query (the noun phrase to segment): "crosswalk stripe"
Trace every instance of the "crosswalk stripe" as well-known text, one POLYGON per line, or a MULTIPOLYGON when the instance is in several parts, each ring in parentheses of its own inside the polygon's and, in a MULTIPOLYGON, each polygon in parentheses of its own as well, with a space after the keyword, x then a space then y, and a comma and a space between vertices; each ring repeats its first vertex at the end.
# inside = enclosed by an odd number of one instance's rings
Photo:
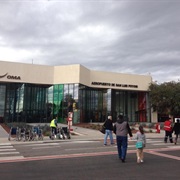
POLYGON ((21 154, 18 152, 0 152, 0 155, 13 154, 21 154))
POLYGON ((149 143, 155 143, 162 142, 165 143, 162 141, 154 140, 153 142, 153 140, 150 140, 146 142, 149 143))
POLYGON ((13 148, 11 149, 0 149, 0 152, 7 151, 13 151, 17 150, 13 148))
POLYGON ((43 143, 39 144, 26 144, 22 146, 28 146, 26 147, 31 146, 56 146, 62 144, 60 143, 46 143, 42 144, 43 143))
POLYGON ((163 141, 162 143, 155 143, 154 145, 154 143, 151 145, 157 146, 162 145, 163 146, 167 146, 167 143, 166 145, 163 141))
POLYGON ((0 146, 0 149, 13 148, 13 146, 0 146))
POLYGON ((25 158, 22 156, 9 156, 7 157, 0 157, 0 161, 9 160, 23 159, 25 158))
POLYGON ((11 143, 0 143, 0 161, 14 159, 21 159, 23 156, 20 155, 20 152, 17 152, 17 151, 11 143))
POLYGON ((168 146, 168 148, 174 148, 172 149, 180 148, 180 146, 176 146, 178 145, 174 146, 168 146))
POLYGON ((7 146, 12 144, 10 143, 0 143, 0 146, 4 146, 7 145, 7 146))
MULTIPOLYGON (((82 140, 80 140, 78 141, 59 142, 37 142, 29 143, 29 142, 18 144, 21 146, 32 147, 32 149, 39 149, 52 148, 56 146, 61 146, 62 144, 73 143, 92 143, 96 142, 98 143, 101 141, 94 141, 82 140)), ((7 160, 12 160, 24 158, 25 157, 21 155, 19 151, 18 153, 17 151, 11 143, 0 143, 0 161, 7 160)), ((152 139, 147 139, 147 143, 148 145, 157 146, 161 146, 163 149, 165 145, 167 148, 171 148, 172 150, 176 148, 180 148, 180 146, 168 143, 164 143, 163 138, 162 140, 152 139)), ((137 141, 129 141, 129 143, 128 147, 133 148, 135 148, 135 142, 137 141)), ((117 145, 116 144, 112 146, 107 146, 110 147, 116 147, 117 149, 117 145)), ((105 146, 101 147, 104 148, 104 147, 105 146)))

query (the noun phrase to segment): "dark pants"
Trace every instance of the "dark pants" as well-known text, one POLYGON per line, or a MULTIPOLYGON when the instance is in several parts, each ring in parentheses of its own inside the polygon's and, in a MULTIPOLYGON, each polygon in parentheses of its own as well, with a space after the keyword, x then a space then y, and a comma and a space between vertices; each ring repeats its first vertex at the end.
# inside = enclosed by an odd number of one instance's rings
POLYGON ((169 136, 169 140, 172 144, 173 143, 172 132, 170 131, 165 131, 165 136, 164 141, 166 144, 169 136))
POLYGON ((128 140, 127 136, 116 136, 117 144, 118 155, 120 159, 125 160, 126 158, 127 148, 128 144, 128 140))
POLYGON ((175 138, 174 141, 175 139, 175 143, 176 145, 177 141, 179 134, 175 134, 175 138))
POLYGON ((55 127, 51 127, 51 132, 55 134, 56 136, 57 132, 57 128, 55 127))

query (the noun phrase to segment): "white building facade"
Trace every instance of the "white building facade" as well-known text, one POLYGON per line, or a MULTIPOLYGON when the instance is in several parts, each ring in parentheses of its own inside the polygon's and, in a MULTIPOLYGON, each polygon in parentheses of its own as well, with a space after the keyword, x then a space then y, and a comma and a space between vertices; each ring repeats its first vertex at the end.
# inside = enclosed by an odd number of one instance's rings
POLYGON ((58 116, 59 122, 63 122, 66 121, 68 112, 73 112, 73 123, 100 122, 104 122, 104 121, 108 115, 112 115, 114 120, 115 120, 120 113, 127 118, 129 122, 152 122, 154 118, 151 112, 148 88, 152 81, 152 77, 149 75, 141 75, 106 72, 90 70, 79 64, 75 65, 53 66, 40 65, 0 61, 0 65, 1 69, 0 74, 0 121, 7 122, 26 122, 30 123, 39 122, 49 122, 54 116, 58 116))

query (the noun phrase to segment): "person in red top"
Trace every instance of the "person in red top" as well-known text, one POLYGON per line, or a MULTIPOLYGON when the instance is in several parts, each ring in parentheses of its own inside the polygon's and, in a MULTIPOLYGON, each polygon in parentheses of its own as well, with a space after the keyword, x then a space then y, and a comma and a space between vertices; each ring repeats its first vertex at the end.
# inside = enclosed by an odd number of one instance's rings
POLYGON ((171 118, 168 118, 164 123, 165 136, 164 141, 166 144, 169 136, 169 140, 172 144, 173 143, 172 132, 172 125, 171 118))

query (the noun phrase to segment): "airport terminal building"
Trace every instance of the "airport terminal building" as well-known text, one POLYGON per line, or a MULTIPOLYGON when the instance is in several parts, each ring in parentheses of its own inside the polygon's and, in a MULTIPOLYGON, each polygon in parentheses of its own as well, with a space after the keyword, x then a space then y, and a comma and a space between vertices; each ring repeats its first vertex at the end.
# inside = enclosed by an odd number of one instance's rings
POLYGON ((149 75, 141 75, 106 72, 90 70, 79 64, 73 65, 52 66, 31 64, 19 63, 0 61, 0 122, 24 122, 33 123, 50 122, 53 116, 58 116, 59 122, 65 122, 69 112, 73 112, 73 124, 79 123, 96 122, 104 122, 107 116, 111 114, 116 121, 117 115, 122 114, 131 122, 152 122, 152 115, 150 105, 148 88, 152 81, 152 77, 149 75))

